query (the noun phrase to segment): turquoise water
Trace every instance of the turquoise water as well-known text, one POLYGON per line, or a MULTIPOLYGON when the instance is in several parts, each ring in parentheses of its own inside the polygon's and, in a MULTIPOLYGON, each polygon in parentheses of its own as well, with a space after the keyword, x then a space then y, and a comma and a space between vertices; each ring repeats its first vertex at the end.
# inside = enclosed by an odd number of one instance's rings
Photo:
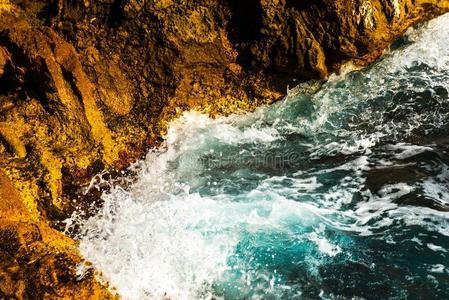
MULTIPOLYGON (((376 63, 367 69, 332 77, 317 92, 307 94, 307 84, 293 89, 283 101, 249 114, 215 119, 190 111, 171 124, 163 147, 151 151, 146 159, 131 167, 137 174, 136 182, 127 188, 115 186, 101 197, 105 205, 91 218, 84 220, 76 214, 67 223, 67 231, 74 225, 82 226, 79 235, 81 252, 125 299, 344 299, 354 297, 358 299, 448 299, 449 295, 449 46, 449 14, 410 32, 376 63)), ((80 266, 80 276, 87 267, 80 266)))

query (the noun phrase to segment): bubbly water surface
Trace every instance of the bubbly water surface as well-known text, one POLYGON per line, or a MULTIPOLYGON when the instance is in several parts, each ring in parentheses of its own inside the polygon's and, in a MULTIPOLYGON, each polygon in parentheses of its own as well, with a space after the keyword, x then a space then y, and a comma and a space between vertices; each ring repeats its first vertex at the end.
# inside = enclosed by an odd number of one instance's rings
POLYGON ((139 170, 136 182, 126 188, 118 186, 103 194, 104 206, 87 221, 74 217, 68 221, 68 230, 75 224, 82 225, 79 237, 81 250, 124 299, 319 299, 344 299, 350 297, 369 299, 449 299, 449 15, 445 15, 420 28, 412 30, 376 63, 367 69, 333 77, 315 95, 300 94, 301 87, 291 91, 284 101, 249 114, 215 119, 193 112, 187 113, 171 124, 163 147, 152 151, 135 167, 139 170))

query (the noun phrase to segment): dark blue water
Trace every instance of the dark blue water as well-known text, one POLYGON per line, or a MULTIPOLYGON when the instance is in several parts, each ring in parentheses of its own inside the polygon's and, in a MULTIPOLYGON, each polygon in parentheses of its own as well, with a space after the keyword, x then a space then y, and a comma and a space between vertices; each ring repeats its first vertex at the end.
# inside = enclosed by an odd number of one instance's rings
MULTIPOLYGON (((126 189, 117 186, 103 196, 104 206, 95 217, 82 222, 81 251, 125 299, 195 299, 199 298, 256 299, 449 299, 449 135, 449 15, 409 33, 398 48, 388 52, 375 64, 367 69, 333 77, 317 91, 308 93, 307 84, 292 90, 284 101, 249 114, 214 120, 198 113, 190 112, 171 124, 165 146, 148 154, 147 159, 134 166, 139 175, 136 183, 126 189)), ((75 215, 71 222, 80 222, 75 215)))

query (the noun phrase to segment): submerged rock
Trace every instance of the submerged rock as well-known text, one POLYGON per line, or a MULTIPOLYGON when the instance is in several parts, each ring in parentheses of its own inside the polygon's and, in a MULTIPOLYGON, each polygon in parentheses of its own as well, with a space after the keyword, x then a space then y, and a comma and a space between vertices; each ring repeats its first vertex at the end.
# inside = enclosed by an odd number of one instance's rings
MULTIPOLYGON (((309 79, 315 80, 306 90, 314 90, 330 73, 339 71, 342 65, 350 63, 361 68, 374 61, 390 43, 416 22, 424 21, 449 10, 449 1, 419 0, 390 1, 386 0, 354 1, 321 0, 299 1, 285 0, 267 1, 263 0, 127 1, 102 0, 98 1, 12 1, 2 0, 0 7, 0 167, 3 171, 0 194, 6 198, 13 189, 14 205, 7 201, 0 204, 0 235, 5 249, 1 248, 2 264, 1 297, 38 297, 53 293, 70 295, 80 284, 87 284, 94 289, 83 289, 85 296, 103 290, 90 276, 87 283, 78 283, 73 267, 80 262, 75 250, 63 251, 48 246, 47 239, 57 240, 59 245, 74 247, 74 242, 51 229, 78 207, 85 205, 74 195, 77 188, 87 184, 93 175, 103 170, 122 169, 156 143, 164 133, 167 123, 184 111, 194 109, 213 115, 247 111, 282 98, 287 93, 287 87, 309 79), (53 274, 43 278, 40 273, 53 274)), ((306 86, 292 91, 302 91, 306 86)))

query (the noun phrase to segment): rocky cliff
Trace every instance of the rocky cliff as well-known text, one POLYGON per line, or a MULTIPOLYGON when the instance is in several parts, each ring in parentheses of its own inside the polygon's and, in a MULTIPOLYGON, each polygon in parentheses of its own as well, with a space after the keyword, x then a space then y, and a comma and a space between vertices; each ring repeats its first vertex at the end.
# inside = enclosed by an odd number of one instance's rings
POLYGON ((338 72, 343 64, 366 65, 375 60, 387 46, 413 24, 424 21, 449 10, 449 0, 205 0, 118 0, 50 1, 0 0, 0 167, 2 171, 0 178, 0 297, 36 298, 80 295, 103 298, 109 294, 90 272, 84 278, 75 272, 82 264, 73 241, 54 230, 75 209, 89 205, 98 195, 83 195, 80 191, 96 173, 107 169, 111 173, 123 169, 161 139, 168 122, 185 110, 195 109, 214 115, 250 110, 282 98, 287 87, 308 79, 325 79, 331 72, 338 72))

